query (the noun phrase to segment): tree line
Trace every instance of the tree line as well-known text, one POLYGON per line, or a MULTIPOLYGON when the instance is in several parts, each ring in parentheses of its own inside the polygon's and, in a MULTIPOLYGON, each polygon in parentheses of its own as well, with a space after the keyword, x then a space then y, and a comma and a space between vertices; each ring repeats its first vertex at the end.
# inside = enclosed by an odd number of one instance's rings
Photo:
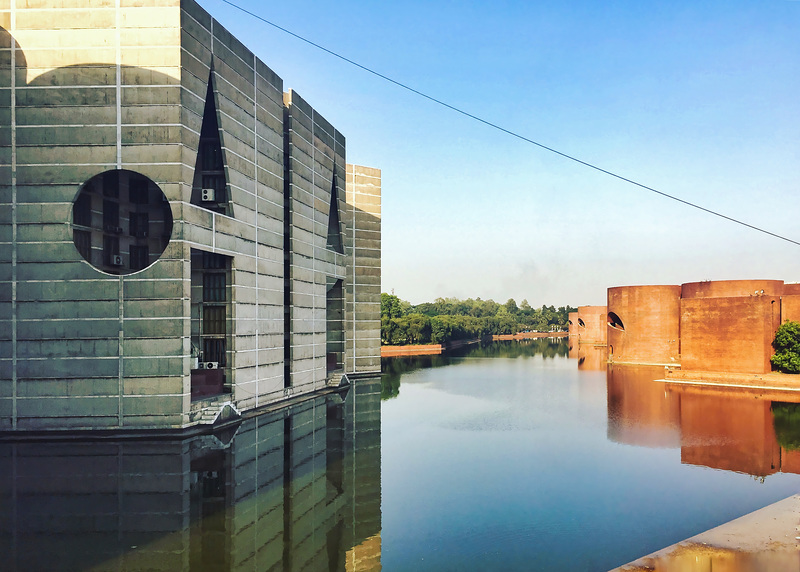
POLYGON ((577 310, 570 306, 555 307, 544 305, 540 308, 532 308, 526 299, 518 305, 512 297, 503 305, 492 300, 445 298, 438 298, 434 301, 413 305, 392 294, 381 293, 381 343, 387 345, 424 344, 429 343, 439 344, 457 340, 482 338, 493 335, 513 334, 526 331, 550 332, 567 330, 568 314, 577 310))

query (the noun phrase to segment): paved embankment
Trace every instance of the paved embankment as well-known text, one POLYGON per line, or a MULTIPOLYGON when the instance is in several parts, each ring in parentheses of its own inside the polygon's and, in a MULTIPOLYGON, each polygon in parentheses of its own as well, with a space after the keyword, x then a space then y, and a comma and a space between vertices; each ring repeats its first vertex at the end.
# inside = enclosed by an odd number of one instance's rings
POLYGON ((679 385, 683 385, 721 389, 729 388, 784 392, 800 392, 800 375, 774 372, 766 373, 745 373, 710 372, 691 370, 683 370, 666 368, 664 378, 657 381, 679 385))
POLYGON ((525 339, 552 338, 557 338, 568 337, 568 332, 526 332, 507 335, 492 335, 492 341, 520 340, 525 339))
POLYGON ((413 345, 391 346, 381 346, 381 357, 409 356, 416 355, 437 355, 447 351, 474 344, 480 343, 480 339, 474 339, 470 340, 457 340, 449 342, 445 344, 425 344, 413 345))
POLYGON ((610 572, 697 571, 727 570, 743 572, 797 570, 800 557, 798 546, 798 524, 800 520, 800 495, 794 495, 788 498, 627 564, 610 572))
POLYGON ((416 355, 437 355, 442 353, 444 349, 441 344, 426 344, 422 345, 387 346, 381 346, 381 357, 405 356, 416 355))

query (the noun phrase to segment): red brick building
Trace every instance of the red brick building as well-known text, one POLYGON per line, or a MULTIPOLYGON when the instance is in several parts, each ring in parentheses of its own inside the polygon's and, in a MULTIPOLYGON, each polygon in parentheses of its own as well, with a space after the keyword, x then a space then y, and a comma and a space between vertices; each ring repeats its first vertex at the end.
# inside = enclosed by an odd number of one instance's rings
POLYGON ((731 280, 688 283, 678 286, 623 286, 608 289, 607 338, 609 360, 614 362, 680 365, 684 370, 715 371, 738 373, 763 373, 771 371, 772 341, 781 322, 800 319, 800 284, 786 284, 778 280, 731 280))

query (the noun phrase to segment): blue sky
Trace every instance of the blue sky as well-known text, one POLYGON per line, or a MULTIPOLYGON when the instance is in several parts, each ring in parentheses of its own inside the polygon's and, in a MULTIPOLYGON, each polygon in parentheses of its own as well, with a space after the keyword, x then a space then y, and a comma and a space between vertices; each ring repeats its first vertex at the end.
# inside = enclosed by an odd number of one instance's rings
MULTIPOLYGON (((800 1, 653 2, 623 1, 366 2, 362 1, 268 3, 236 0, 242 7, 398 81, 543 144, 659 190, 800 242, 800 1)), ((254 52, 347 137, 347 161, 382 169, 383 258, 382 288, 414 303, 450 296, 526 300, 533 306, 604 304, 607 287, 631 284, 676 284, 701 280, 763 278, 800 282, 800 247, 717 218, 589 169, 476 122, 390 84, 251 18, 218 0, 202 0, 202 5, 254 52)))

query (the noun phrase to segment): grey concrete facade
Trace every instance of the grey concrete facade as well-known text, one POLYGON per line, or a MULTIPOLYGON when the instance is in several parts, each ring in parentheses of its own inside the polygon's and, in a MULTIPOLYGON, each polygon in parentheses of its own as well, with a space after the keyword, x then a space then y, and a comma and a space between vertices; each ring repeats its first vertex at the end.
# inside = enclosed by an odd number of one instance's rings
POLYGON ((347 371, 360 372, 380 371, 380 295, 381 273, 381 173, 379 169, 347 164, 346 202, 352 213, 347 231, 347 243, 352 253, 351 263, 348 268, 346 300, 347 307, 345 331, 346 347, 345 364, 347 371))
POLYGON ((345 138, 295 92, 284 93, 283 80, 192 0, 37 0, 24 3, 0 0, 0 235, 0 431, 79 429, 173 429, 213 421, 226 404, 239 412, 317 390, 349 373, 379 372, 380 234, 380 171, 345 165, 345 138))

